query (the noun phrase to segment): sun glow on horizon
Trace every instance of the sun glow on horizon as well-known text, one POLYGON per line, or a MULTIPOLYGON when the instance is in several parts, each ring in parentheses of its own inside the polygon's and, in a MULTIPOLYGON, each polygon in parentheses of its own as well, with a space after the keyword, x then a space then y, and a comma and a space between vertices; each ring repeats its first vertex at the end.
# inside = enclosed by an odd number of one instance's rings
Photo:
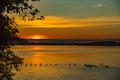
POLYGON ((34 36, 33 39, 40 39, 42 38, 38 36, 34 36))
POLYGON ((46 39, 48 38, 44 35, 32 35, 25 38, 32 39, 46 39))

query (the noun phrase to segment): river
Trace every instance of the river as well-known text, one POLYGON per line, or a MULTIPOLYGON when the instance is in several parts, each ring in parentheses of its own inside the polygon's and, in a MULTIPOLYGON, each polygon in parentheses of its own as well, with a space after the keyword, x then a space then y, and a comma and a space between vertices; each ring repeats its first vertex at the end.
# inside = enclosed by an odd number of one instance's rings
POLYGON ((20 71, 16 72, 16 74, 14 77, 15 80, 120 80, 119 73, 120 75, 120 47, 116 46, 63 46, 53 46, 35 45, 27 45, 25 46, 16 46, 12 48, 15 54, 24 58, 24 63, 20 71), (98 68, 91 68, 83 66, 86 64, 92 64, 97 65, 98 68), (111 67, 108 68, 102 67, 101 65, 106 65, 111 67))

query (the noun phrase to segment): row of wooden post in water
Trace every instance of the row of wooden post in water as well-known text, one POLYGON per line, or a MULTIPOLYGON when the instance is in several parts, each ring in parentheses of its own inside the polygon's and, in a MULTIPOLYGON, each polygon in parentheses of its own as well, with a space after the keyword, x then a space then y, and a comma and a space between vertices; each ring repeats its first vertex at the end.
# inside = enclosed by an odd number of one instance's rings
MULTIPOLYGON (((72 64, 71 63, 65 64, 41 64, 43 63, 38 64, 26 63, 25 63, 20 66, 26 66, 24 67, 31 66, 29 67, 36 66, 40 66, 40 67, 44 66, 48 67, 46 66, 64 66, 73 67, 77 67, 81 65, 79 64, 74 64, 76 63, 72 64)), ((96 65, 92 64, 83 64, 84 67, 91 68, 99 68, 100 67, 109 68, 111 66, 100 64, 96 65)))

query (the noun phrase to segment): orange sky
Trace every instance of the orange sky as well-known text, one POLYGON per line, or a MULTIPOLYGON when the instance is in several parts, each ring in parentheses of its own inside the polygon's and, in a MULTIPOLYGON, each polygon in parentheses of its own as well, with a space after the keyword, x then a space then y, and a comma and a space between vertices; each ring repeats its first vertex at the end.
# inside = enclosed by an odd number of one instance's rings
POLYGON ((37 38, 44 39, 48 38, 49 39, 120 39, 120 32, 119 34, 120 26, 120 22, 119 17, 98 17, 94 18, 80 19, 69 19, 61 17, 47 16, 46 15, 46 19, 43 21, 29 21, 17 20, 15 21, 19 24, 19 28, 20 32, 19 35, 23 38, 34 38, 35 40, 35 36, 37 38))
POLYGON ((45 38, 52 39, 120 39, 120 17, 118 9, 118 6, 116 6, 115 0, 110 0, 112 1, 106 0, 107 1, 102 0, 99 3, 99 0, 94 1, 83 0, 77 1, 69 0, 69 3, 68 1, 63 1, 63 2, 58 0, 54 1, 53 0, 49 1, 50 0, 43 0, 45 1, 40 1, 40 3, 33 4, 36 5, 34 6, 40 8, 41 12, 40 16, 41 14, 45 15, 45 20, 40 20, 42 21, 37 20, 31 21, 27 21, 27 19, 24 21, 17 17, 16 18, 16 23, 18 23, 19 27, 17 28, 21 31, 19 32, 21 33, 17 34, 23 38, 34 38, 39 39, 37 38, 43 39, 47 39, 45 38), (62 3, 64 2, 64 4, 62 3))

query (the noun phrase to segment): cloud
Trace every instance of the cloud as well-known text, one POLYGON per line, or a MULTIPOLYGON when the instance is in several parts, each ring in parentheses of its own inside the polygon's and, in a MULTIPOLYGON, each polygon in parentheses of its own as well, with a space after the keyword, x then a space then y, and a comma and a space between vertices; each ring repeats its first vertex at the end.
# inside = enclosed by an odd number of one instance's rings
POLYGON ((91 8, 101 8, 107 6, 109 4, 99 3, 95 3, 97 4, 93 4, 86 6, 78 6, 73 8, 76 8, 86 9, 91 8))
POLYGON ((21 26, 26 27, 48 27, 46 28, 50 27, 48 28, 53 27, 57 27, 55 28, 62 27, 85 27, 97 25, 102 25, 102 24, 106 25, 110 24, 109 25, 115 24, 119 24, 120 26, 120 16, 108 17, 94 17, 82 19, 68 18, 64 17, 50 16, 46 16, 46 19, 42 21, 43 20, 39 21, 40 20, 36 21, 38 20, 32 21, 25 21, 25 22, 21 20, 20 21, 19 19, 15 21, 21 26))
POLYGON ((113 17, 94 17, 85 19, 84 22, 105 22, 109 23, 114 22, 118 22, 119 24, 120 20, 120 16, 115 16, 113 17))
POLYGON ((102 7, 104 6, 104 4, 100 4, 102 3, 98 4, 95 6, 102 7))
POLYGON ((102 3, 98 3, 93 6, 91 7, 96 8, 101 8, 105 6, 107 6, 107 4, 102 3))
POLYGON ((48 37, 48 38, 61 39, 96 39, 100 38, 98 39, 104 39, 102 38, 106 39, 110 38, 108 39, 113 39, 117 38, 115 39, 120 39, 120 32, 119 34, 120 27, 119 27, 120 25, 98 25, 96 26, 85 27, 79 28, 74 27, 76 28, 72 27, 72 28, 65 27, 67 28, 58 27, 60 28, 37 28, 39 27, 35 28, 23 28, 18 30, 20 30, 20 34, 19 35, 23 37, 28 37, 32 35, 44 35, 48 37))

